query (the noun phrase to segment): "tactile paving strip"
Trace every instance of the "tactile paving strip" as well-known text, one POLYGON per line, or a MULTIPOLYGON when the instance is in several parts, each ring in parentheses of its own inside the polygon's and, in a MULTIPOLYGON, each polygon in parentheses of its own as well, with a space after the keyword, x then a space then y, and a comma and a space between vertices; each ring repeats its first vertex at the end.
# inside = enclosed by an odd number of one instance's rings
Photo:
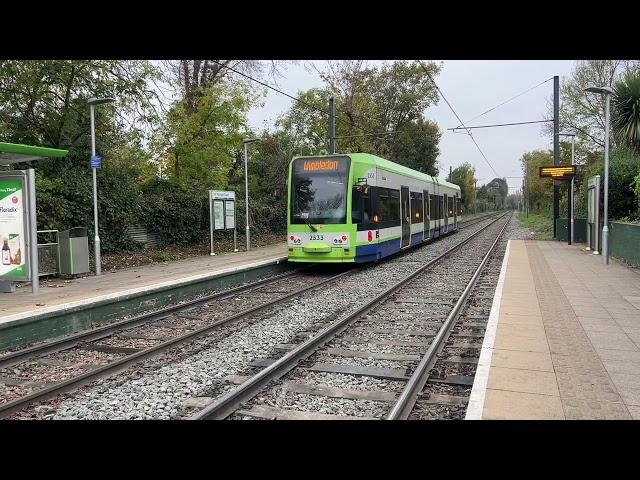
POLYGON ((607 372, 580 323, 561 287, 546 260, 543 253, 534 242, 526 242, 529 259, 531 266, 546 334, 563 407, 566 419, 632 419, 607 372))

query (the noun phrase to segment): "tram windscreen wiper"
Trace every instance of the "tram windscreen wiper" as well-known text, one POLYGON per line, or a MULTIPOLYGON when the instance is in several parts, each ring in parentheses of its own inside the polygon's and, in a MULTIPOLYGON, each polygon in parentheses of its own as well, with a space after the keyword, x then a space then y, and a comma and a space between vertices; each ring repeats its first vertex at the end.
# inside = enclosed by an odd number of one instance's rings
MULTIPOLYGON (((297 206, 298 202, 296 200, 296 212, 294 215, 301 219, 313 232, 317 232, 318 230, 316 227, 309 222, 302 216, 302 212, 300 210, 297 206)), ((294 189, 294 193, 298 201, 299 197, 296 191, 294 189)))

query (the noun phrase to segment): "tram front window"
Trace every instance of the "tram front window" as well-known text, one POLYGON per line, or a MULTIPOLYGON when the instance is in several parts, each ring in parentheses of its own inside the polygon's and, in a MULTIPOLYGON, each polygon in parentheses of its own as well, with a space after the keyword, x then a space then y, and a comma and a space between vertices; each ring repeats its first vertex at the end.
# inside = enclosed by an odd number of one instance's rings
POLYGON ((294 161, 293 170, 291 207, 291 223, 296 224, 308 223, 327 224, 337 224, 346 223, 347 201, 347 191, 349 158, 338 158, 298 159, 294 161))

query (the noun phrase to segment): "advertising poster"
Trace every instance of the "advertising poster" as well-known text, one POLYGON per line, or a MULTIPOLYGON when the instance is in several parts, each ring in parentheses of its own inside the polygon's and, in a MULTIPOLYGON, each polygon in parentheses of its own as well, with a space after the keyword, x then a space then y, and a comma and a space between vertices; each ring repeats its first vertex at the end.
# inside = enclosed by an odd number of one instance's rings
POLYGON ((25 177, 14 175, 0 177, 0 247, 1 251, 0 272, 0 280, 10 281, 29 280, 29 274, 26 259, 26 244, 27 226, 25 220, 25 177))

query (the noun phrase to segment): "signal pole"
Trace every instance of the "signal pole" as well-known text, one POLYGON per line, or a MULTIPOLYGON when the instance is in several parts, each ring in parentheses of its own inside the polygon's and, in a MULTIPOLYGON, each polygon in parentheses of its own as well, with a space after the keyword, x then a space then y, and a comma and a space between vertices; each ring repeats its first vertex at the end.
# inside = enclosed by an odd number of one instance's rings
POLYGON ((336 130, 335 107, 335 101, 333 96, 329 98, 329 122, 328 126, 329 146, 329 154, 336 154, 336 130))
POLYGON ((477 179, 474 178, 474 194, 475 198, 474 205, 474 214, 477 214, 477 179))
MULTIPOLYGON (((558 166, 560 162, 559 135, 559 76, 554 76, 554 116, 553 129, 554 133, 553 144, 554 149, 553 154, 554 160, 553 165, 558 166)), ((554 179, 553 196, 553 237, 557 239, 556 221, 559 216, 559 186, 556 185, 556 181, 554 179)))

